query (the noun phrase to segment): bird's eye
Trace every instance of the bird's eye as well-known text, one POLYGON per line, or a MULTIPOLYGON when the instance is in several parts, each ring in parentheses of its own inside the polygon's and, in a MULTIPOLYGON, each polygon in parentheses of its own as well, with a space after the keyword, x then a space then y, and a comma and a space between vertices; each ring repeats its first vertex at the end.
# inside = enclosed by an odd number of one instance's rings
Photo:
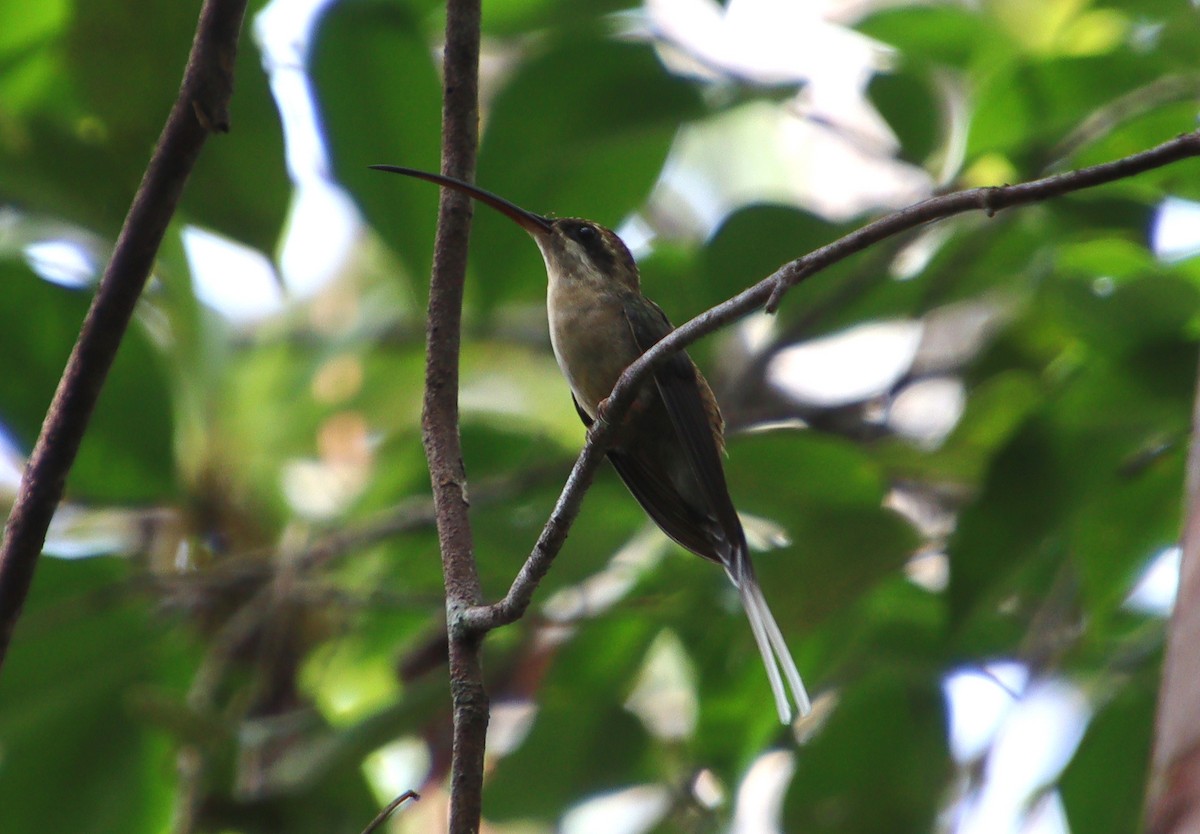
POLYGON ((581 220, 573 220, 563 223, 562 228, 565 235, 578 244, 587 260, 602 270, 607 269, 614 256, 610 248, 605 230, 595 224, 581 220))

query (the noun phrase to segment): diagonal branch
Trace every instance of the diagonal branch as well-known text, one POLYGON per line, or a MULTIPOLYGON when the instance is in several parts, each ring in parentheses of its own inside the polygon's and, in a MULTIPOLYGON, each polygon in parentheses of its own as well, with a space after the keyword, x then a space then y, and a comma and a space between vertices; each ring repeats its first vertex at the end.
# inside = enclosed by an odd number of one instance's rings
POLYGON ((513 622, 525 613, 535 590, 564 543, 603 456, 613 439, 614 430, 632 401, 636 390, 655 366, 697 340, 762 308, 773 313, 786 291, 815 274, 894 235, 937 220, 975 210, 985 211, 989 216, 1002 209, 1039 202, 1130 177, 1188 158, 1200 156, 1200 131, 1181 135, 1146 151, 1101 164, 1015 185, 975 188, 934 197, 886 215, 837 240, 779 268, 776 272, 730 299, 694 317, 661 340, 626 369, 611 393, 606 409, 607 423, 596 421, 588 434, 588 439, 529 558, 522 567, 505 597, 492 605, 475 607, 462 614, 463 627, 482 632, 513 622))
POLYGON ((233 70, 246 0, 205 0, 179 94, 161 134, 59 384, 26 469, 0 548, 0 666, 4 658, 32 580, 49 524, 64 491, 67 475, 74 461, 97 400, 191 170, 209 133, 229 131, 228 107, 233 88, 233 70))

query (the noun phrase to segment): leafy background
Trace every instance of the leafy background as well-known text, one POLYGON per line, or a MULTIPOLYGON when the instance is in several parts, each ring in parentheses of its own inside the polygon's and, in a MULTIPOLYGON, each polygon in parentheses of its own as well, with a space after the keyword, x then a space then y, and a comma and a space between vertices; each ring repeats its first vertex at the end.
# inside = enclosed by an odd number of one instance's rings
MULTIPOLYGON (((782 527, 791 543, 758 556, 765 587, 819 705, 796 732, 777 726, 752 641, 720 572, 663 544, 609 471, 602 474, 530 617, 490 639, 485 664, 497 710, 484 814, 498 831, 618 830, 617 812, 645 814, 620 831, 717 831, 765 807, 738 794, 739 785, 779 781, 783 831, 945 831, 985 793, 993 746, 956 746, 947 683, 957 675, 1009 680, 1001 715, 1052 685, 1078 707, 1065 770, 1050 769, 1029 803, 1059 802, 1071 831, 1132 831, 1146 777, 1163 621, 1124 603, 1136 578, 1177 536, 1195 371, 1200 286, 1196 260, 1163 257, 1152 243, 1165 198, 1197 198, 1195 162, 991 219, 968 217, 880 246, 795 290, 778 315, 695 346, 735 430, 727 468, 738 507, 782 527), (833 402, 798 395, 783 371, 797 361, 844 362, 844 354, 803 353, 867 323, 922 337, 877 390, 833 402), (906 431, 898 415, 932 381, 962 394, 962 416, 936 398, 939 430, 906 431)), ((287 153, 261 50, 246 36, 238 62, 233 132, 206 147, 83 447, 0 682, 0 801, 7 831, 358 831, 391 795, 417 787, 427 798, 396 821, 399 830, 438 830, 449 739, 439 570, 419 433, 423 304, 437 195, 431 187, 366 171, 375 162, 437 168, 439 4, 344 0, 320 15, 305 57, 329 155, 320 183, 342 185, 362 218, 324 283, 301 287, 283 268, 303 237, 315 254, 334 219, 302 227, 303 166, 287 153), (189 247, 190 228, 207 230, 262 254, 280 301, 265 314, 231 314, 228 299, 250 291, 252 271, 220 270, 225 306, 197 300, 214 275, 189 247)), ((782 113, 942 188, 1016 181, 1141 150, 1195 125, 1195 9, 1173 0, 990 2, 976 8, 887 6, 852 21, 856 30, 895 50, 864 92, 899 140, 894 152, 816 119, 799 82, 757 79, 638 29, 622 3, 489 2, 480 182, 534 210, 580 215, 656 235, 642 255, 645 289, 680 322, 888 206, 882 177, 866 185, 863 204, 840 212, 817 208, 820 188, 784 201, 773 188, 745 186, 707 229, 660 173, 688 137, 754 112, 782 113)), ((0 356, 0 414, 11 468, 27 453, 179 78, 197 9, 163 0, 102 4, 0 0, 0 356), (48 251, 72 268, 48 282, 48 251)), ((502 219, 480 212, 473 239, 464 354, 464 439, 480 568, 488 595, 501 595, 535 538, 583 437, 544 336, 543 277, 535 248, 502 219)), ((784 180, 759 145, 721 144, 684 160, 717 182, 757 159, 759 185, 784 180)), ((849 189, 855 168, 826 171, 849 189)))

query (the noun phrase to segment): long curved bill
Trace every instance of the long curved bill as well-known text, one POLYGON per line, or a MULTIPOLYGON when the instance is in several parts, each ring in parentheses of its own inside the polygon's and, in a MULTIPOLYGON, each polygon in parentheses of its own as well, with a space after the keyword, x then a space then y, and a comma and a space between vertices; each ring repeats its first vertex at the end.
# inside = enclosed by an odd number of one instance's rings
POLYGON ((389 165, 370 165, 371 169, 403 175, 431 182, 463 193, 485 204, 508 217, 530 233, 536 235, 549 233, 552 228, 551 221, 547 218, 524 209, 509 201, 469 183, 443 175, 405 167, 389 165))

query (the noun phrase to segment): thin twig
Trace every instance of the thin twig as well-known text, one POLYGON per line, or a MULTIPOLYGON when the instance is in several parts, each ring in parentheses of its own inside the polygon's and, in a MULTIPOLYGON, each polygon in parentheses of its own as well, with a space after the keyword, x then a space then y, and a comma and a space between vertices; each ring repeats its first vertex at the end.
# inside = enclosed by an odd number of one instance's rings
POLYGON ((1181 135, 1152 149, 1109 162, 1016 185, 976 188, 935 197, 891 213, 778 269, 775 273, 732 298, 700 314, 666 336, 626 369, 608 398, 607 421, 594 423, 568 480, 532 552, 515 579, 505 597, 492 605, 475 607, 461 614, 462 627, 481 632, 515 621, 525 613, 535 589, 565 541, 596 470, 613 437, 613 429, 628 408, 638 387, 655 366, 695 341, 762 308, 774 312, 785 293, 800 282, 886 238, 936 220, 979 209, 990 216, 1001 209, 1037 202, 1129 177, 1188 158, 1200 156, 1200 131, 1181 135))
POLYGON ((180 91, 161 134, 59 384, 26 469, 0 548, 0 666, 3 661, 32 580, 51 518, 63 494, 66 478, 74 461, 97 400, 191 170, 209 133, 229 131, 228 105, 232 95, 232 75, 246 0, 206 0, 202 9, 180 91))
POLYGON ((408 790, 390 802, 368 825, 361 834, 373 834, 382 824, 386 822, 400 805, 409 800, 419 801, 420 797, 416 791, 408 790))

